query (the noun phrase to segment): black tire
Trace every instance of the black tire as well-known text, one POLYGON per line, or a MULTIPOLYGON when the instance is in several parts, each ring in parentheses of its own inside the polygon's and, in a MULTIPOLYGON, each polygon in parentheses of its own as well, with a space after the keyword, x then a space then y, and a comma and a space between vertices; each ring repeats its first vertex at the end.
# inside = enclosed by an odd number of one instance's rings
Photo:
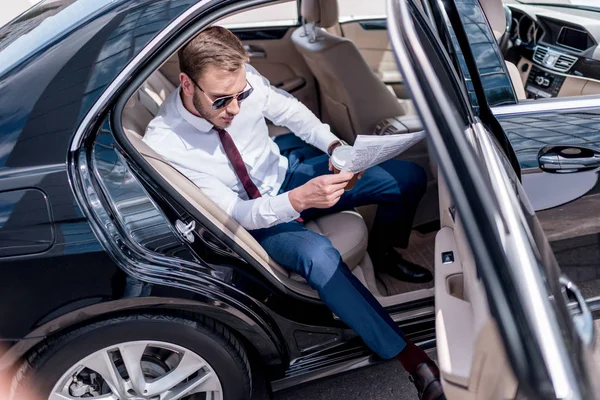
POLYGON ((16 373, 11 386, 10 400, 22 400, 25 392, 38 394, 42 400, 46 400, 57 381, 70 368, 82 359, 94 352, 115 344, 138 340, 152 340, 170 343, 189 349, 205 359, 215 371, 221 383, 224 400, 250 400, 252 391, 250 366, 245 352, 241 344, 225 326, 207 317, 202 317, 191 320, 171 316, 144 314, 119 317, 91 324, 43 342, 28 356, 16 373))

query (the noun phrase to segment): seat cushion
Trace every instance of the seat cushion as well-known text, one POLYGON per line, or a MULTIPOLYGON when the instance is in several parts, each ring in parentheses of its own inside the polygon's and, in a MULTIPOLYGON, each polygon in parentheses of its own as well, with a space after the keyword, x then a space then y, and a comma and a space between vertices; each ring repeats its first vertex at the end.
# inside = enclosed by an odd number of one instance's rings
MULTIPOLYGON (((306 228, 325 236, 331 241, 333 245, 340 253, 344 261, 351 270, 355 269, 366 253, 368 242, 368 232, 367 227, 362 217, 358 212, 352 211, 344 211, 338 213, 327 215, 305 223, 306 228)), ((291 273, 290 277, 297 281, 305 281, 302 277, 295 273, 291 273)))

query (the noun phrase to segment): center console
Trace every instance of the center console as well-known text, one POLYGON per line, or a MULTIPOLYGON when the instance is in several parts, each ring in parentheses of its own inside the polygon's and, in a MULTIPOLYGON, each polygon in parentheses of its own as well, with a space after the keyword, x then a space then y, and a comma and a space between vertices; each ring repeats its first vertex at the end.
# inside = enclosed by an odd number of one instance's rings
POLYGON ((525 85, 525 89, 529 98, 537 98, 542 97, 544 98, 557 97, 569 71, 577 61, 577 57, 554 50, 545 46, 537 45, 533 57, 534 64, 531 68, 525 85))
POLYGON ((525 87, 525 89, 531 98, 540 98, 538 97, 548 98, 557 96, 565 80, 565 76, 552 73, 544 70, 534 65, 531 68, 525 87))

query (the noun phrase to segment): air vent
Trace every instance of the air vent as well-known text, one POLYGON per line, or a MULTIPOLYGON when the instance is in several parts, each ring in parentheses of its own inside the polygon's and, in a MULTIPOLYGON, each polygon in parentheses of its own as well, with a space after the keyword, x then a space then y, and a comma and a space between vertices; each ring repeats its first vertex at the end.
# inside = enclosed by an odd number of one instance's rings
POLYGON ((538 45, 535 50, 533 58, 535 62, 540 63, 538 64, 543 64, 544 59, 546 55, 548 52, 548 48, 546 47, 540 46, 538 45))
POLYGON ((578 58, 574 56, 568 55, 543 46, 537 45, 533 57, 534 62, 546 68, 561 72, 568 72, 571 68, 577 62, 578 58))
POLYGON ((554 65, 554 69, 555 69, 562 72, 567 72, 574 65, 577 60, 577 58, 573 56, 565 55, 560 55, 558 59, 556 61, 554 65))

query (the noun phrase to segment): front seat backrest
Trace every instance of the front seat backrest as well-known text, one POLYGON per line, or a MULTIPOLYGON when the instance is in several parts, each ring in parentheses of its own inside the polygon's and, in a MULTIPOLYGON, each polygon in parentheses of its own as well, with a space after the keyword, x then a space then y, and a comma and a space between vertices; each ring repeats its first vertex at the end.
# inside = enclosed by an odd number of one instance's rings
POLYGON ((395 95, 390 92, 385 85, 370 68, 355 45, 351 40, 331 34, 324 29, 331 27, 338 23, 338 9, 336 0, 303 0, 301 10, 305 23, 293 33, 292 39, 297 49, 304 58, 319 84, 323 121, 329 124, 338 136, 352 144, 357 134, 371 134, 378 122, 386 118, 405 115, 406 111, 395 95))
POLYGON ((484 13, 491 27, 495 37, 498 42, 506 30, 506 20, 504 8, 502 0, 479 0, 484 13))

